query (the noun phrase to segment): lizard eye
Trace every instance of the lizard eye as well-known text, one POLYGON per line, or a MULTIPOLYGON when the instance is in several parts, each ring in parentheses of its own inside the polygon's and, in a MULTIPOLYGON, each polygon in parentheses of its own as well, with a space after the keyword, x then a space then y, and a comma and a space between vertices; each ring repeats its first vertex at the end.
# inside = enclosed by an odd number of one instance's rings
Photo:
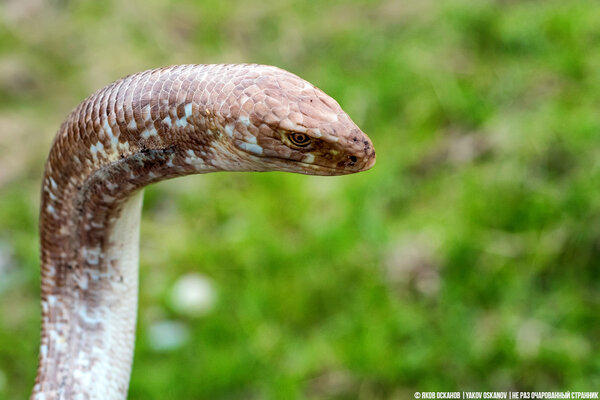
POLYGON ((291 133, 288 135, 288 139, 292 145, 299 147, 306 147, 311 143, 311 139, 308 135, 301 133, 291 133))

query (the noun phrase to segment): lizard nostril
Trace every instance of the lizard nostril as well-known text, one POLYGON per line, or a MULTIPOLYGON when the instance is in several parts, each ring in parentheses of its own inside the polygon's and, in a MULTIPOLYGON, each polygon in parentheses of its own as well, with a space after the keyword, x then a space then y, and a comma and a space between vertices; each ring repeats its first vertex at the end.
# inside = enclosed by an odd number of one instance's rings
POLYGON ((357 157, 353 155, 352 155, 350 156, 349 157, 349 158, 351 162, 352 163, 356 163, 357 161, 357 157))

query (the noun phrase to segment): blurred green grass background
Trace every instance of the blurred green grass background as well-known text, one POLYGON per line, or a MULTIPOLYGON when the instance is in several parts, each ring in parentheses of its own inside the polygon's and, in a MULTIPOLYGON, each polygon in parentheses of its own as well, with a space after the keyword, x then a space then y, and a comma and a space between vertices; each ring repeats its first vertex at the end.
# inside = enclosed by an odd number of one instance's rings
POLYGON ((39 341, 38 197, 43 162, 56 129, 69 111, 91 92, 128 73, 169 64, 251 62, 277 65, 297 74, 330 93, 373 140, 379 156, 373 170, 353 176, 326 178, 281 174, 210 174, 161 183, 146 189, 142 230, 139 322, 130 399, 405 399, 418 390, 597 390, 600 386, 600 3, 594 1, 364 0, 323 2, 276 0, 254 3, 243 1, 80 1, 6 0, 0 4, 0 399, 25 399, 33 385, 39 341), (211 285, 216 299, 200 316, 183 312, 172 303, 177 280, 194 272, 211 285), (165 331, 177 343, 161 348, 151 334, 163 323, 178 329, 165 331))

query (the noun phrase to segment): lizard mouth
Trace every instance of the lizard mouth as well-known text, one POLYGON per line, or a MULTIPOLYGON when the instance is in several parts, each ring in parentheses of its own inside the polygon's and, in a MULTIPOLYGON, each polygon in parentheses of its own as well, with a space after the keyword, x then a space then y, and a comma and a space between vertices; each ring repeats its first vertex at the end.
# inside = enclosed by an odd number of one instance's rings
POLYGON ((374 165, 375 161, 374 157, 364 162, 357 163, 353 165, 340 167, 336 167, 328 165, 324 165, 315 163, 310 163, 299 161, 295 161, 291 163, 287 160, 281 158, 273 157, 270 159, 278 165, 278 170, 284 170, 288 172, 293 172, 308 175, 327 176, 342 175, 346 175, 355 173, 370 169, 374 165))

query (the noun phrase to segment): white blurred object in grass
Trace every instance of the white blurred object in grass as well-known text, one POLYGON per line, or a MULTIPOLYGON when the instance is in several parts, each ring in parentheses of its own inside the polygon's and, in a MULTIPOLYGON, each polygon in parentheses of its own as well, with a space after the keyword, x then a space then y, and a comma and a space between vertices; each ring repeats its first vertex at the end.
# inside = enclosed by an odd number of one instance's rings
POLYGON ((200 316, 205 315, 213 309, 216 301, 216 293, 213 282, 208 278, 198 273, 190 273, 181 277, 174 285, 171 292, 171 303, 174 309, 179 312, 191 316, 200 316))
POLYGON ((385 276, 390 285, 400 292, 404 291, 407 285, 413 285, 416 290, 421 294, 427 297, 436 297, 440 288, 441 282, 439 270, 440 264, 437 254, 438 240, 436 240, 435 235, 421 233, 403 237, 398 239, 388 253, 383 264, 385 276))
POLYGON ((515 343, 517 353, 523 358, 532 358, 538 355, 544 333, 547 329, 546 325, 541 321, 533 319, 528 319, 521 323, 516 330, 515 343))
POLYGON ((184 324, 178 321, 162 320, 151 324, 148 335, 148 342, 151 349, 155 351, 165 351, 174 350, 180 348, 187 343, 190 335, 189 328, 184 324))

